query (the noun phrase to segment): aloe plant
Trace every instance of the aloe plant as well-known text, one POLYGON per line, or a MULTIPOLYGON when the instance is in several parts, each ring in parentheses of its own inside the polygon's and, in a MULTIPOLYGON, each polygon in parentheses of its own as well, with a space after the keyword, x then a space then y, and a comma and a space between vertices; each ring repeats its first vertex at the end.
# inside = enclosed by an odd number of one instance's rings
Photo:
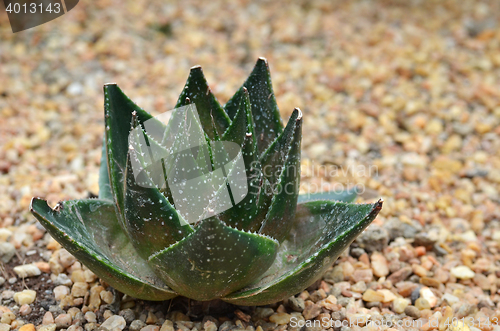
MULTIPOLYGON (((184 117, 173 115, 167 124, 158 120, 133 103, 115 84, 105 84, 105 136, 103 141, 98 198, 66 201, 51 209, 44 199, 33 198, 30 209, 33 214, 57 241, 97 275, 117 289, 133 297, 150 300, 165 300, 181 295, 200 301, 218 299, 241 305, 261 305, 279 301, 299 292, 316 281, 348 246, 374 219, 382 207, 382 201, 370 204, 352 204, 355 194, 345 193, 325 193, 308 196, 299 196, 300 160, 303 115, 298 108, 294 110, 286 126, 282 124, 272 87, 267 61, 260 57, 249 77, 223 108, 210 90, 200 67, 193 67, 175 109, 195 106, 197 115, 189 125, 203 141, 205 147, 182 155, 198 172, 207 161, 212 170, 225 165, 217 164, 216 143, 227 142, 241 149, 238 156, 243 162, 244 181, 237 186, 246 188, 244 194, 231 200, 234 206, 213 214, 213 198, 206 206, 201 201, 176 201, 171 181, 164 180, 158 186, 158 172, 146 167, 147 149, 153 146, 165 156, 172 153, 174 146, 181 146, 186 135, 176 128, 186 126, 184 117), (211 216, 189 215, 178 208, 182 203, 191 208, 202 206, 204 211, 212 210, 211 216), (163 137, 153 137, 145 127, 152 124, 161 129, 163 137), (141 142, 132 147, 134 131, 147 140, 147 148, 141 142), (134 164, 143 166, 140 177, 133 170, 134 164)), ((175 156, 170 162, 156 163, 157 171, 167 177, 180 167, 175 156)), ((227 180, 217 187, 212 183, 217 195, 230 187, 227 180)), ((225 176, 237 173, 234 162, 225 176)))

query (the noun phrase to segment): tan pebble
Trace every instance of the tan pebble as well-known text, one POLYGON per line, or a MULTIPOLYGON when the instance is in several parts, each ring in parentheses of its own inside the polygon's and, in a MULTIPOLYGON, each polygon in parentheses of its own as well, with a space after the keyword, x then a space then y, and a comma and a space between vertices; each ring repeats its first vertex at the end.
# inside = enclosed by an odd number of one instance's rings
POLYGON ((51 324, 49 324, 40 326, 37 331, 55 331, 57 327, 55 323, 51 324))
POLYGON ((432 308, 431 307, 428 301, 425 299, 421 297, 422 298, 418 298, 415 302, 415 307, 420 310, 428 309, 432 308))
POLYGON ((420 279, 420 283, 427 286, 438 288, 442 283, 440 282, 436 279, 432 277, 423 277, 420 279))
POLYGON ((54 318, 51 312, 46 312, 42 320, 42 325, 46 325, 53 324, 54 322, 54 318))
MULTIPOLYGON (((160 331, 175 331, 174 327, 173 322, 169 320, 165 320, 160 329, 160 331)), ((205 331, 217 331, 217 326, 211 321, 207 321, 204 326, 205 327, 205 331), (210 325, 207 328, 207 323, 211 323, 213 326, 210 325), (213 327, 214 327, 216 328, 214 329, 213 327)))
POLYGON ((398 292, 401 296, 406 297, 410 296, 413 291, 418 285, 412 282, 406 281, 402 282, 400 282, 396 284, 396 287, 398 292))
POLYGON ((313 303, 314 302, 307 300, 309 301, 305 301, 305 307, 302 313, 305 319, 309 320, 318 316, 321 311, 321 307, 317 304, 313 303))
POLYGON ((71 273, 71 277, 70 277, 73 282, 86 282, 84 271, 80 269, 76 269, 71 273))
POLYGON ((31 277, 35 276, 39 276, 41 273, 40 269, 35 265, 33 264, 27 264, 25 265, 17 266, 13 268, 14 272, 16 273, 18 277, 23 278, 31 277))
POLYGON ((52 250, 56 250, 61 248, 61 246, 58 242, 53 239, 46 245, 47 249, 52 250))
POLYGON ((105 310, 103 314, 103 316, 106 320, 107 319, 111 317, 116 315, 113 315, 112 311, 108 310, 105 310))
POLYGON ((58 259, 51 257, 48 262, 49 264, 50 270, 53 274, 57 275, 63 272, 64 270, 63 266, 58 262, 58 259))
POLYGON ((354 282, 364 281, 366 283, 371 282, 373 279, 373 273, 371 269, 358 269, 353 272, 352 276, 351 276, 354 282))
POLYGON ((83 297, 87 294, 88 288, 88 284, 84 282, 75 282, 72 287, 71 292, 71 294, 75 297, 83 297))
MULTIPOLYGON (((150 311, 149 310, 146 320, 146 324, 155 324, 158 320, 157 316, 150 311)), ((102 292, 101 293, 102 295, 102 292)))
POLYGON ((56 301, 60 301, 64 298, 68 296, 70 293, 70 288, 64 285, 59 285, 61 286, 56 286, 53 291, 56 301))
POLYGON ((465 323, 460 322, 453 324, 449 327, 448 331, 471 331, 470 327, 465 323))
POLYGON ((419 277, 423 277, 427 276, 427 270, 420 265, 416 264, 413 264, 412 267, 413 273, 419 276, 419 277))
POLYGON ((404 313, 405 308, 410 304, 410 301, 407 299, 401 298, 397 298, 392 302, 393 306, 393 310, 397 313, 400 314, 404 313))
POLYGON ((389 273, 388 263, 387 260, 384 255, 378 252, 374 252, 371 256, 371 265, 373 272, 373 274, 377 277, 383 277, 388 275, 389 273))
POLYGON ((19 310, 19 314, 22 316, 25 316, 31 313, 32 312, 32 308, 27 304, 23 304, 20 308, 19 310))
POLYGON ((78 308, 76 307, 72 307, 67 310, 67 312, 73 319, 76 315, 77 314, 81 312, 82 311, 78 308))
POLYGON ((73 301, 73 306, 81 306, 83 304, 84 300, 84 298, 80 297, 78 298, 74 298, 73 301))
POLYGON ((440 282, 440 283, 444 283, 443 284, 447 282, 449 278, 449 272, 441 268, 439 268, 435 270, 433 278, 440 282))
POLYGON ((21 327, 18 331, 34 331, 36 330, 34 325, 30 323, 31 324, 26 324, 21 327))
POLYGON ((96 315, 94 312, 90 311, 89 311, 85 313, 84 317, 87 321, 87 322, 91 323, 95 323, 97 322, 96 315))
POLYGON ((101 327, 105 328, 109 330, 122 330, 124 329, 126 325, 126 321, 125 320, 122 316, 116 315, 111 315, 113 314, 108 310, 106 310, 104 314, 106 314, 106 312, 110 312, 111 314, 102 324, 101 327))
POLYGON ((100 291, 100 297, 105 303, 110 304, 113 302, 114 298, 114 296, 112 292, 104 290, 106 291, 100 291))
POLYGON ((437 298, 430 288, 426 287, 422 287, 419 292, 420 293, 420 297, 426 300, 429 304, 432 309, 437 303, 437 298))
POLYGON ((473 278, 475 274, 469 267, 462 265, 463 266, 458 266, 451 269, 450 272, 453 276, 459 279, 468 280, 466 279, 471 279, 473 278))
POLYGON ((11 324, 16 318, 15 314, 11 312, 6 312, 1 315, 0 322, 6 324, 11 324))
POLYGON ((140 329, 140 331, 159 331, 160 327, 161 326, 153 325, 148 325, 140 329))
POLYGON ((84 276, 85 280, 87 283, 91 283, 97 280, 99 278, 90 270, 85 270, 84 272, 84 276))
POLYGON ((36 292, 32 290, 23 290, 23 291, 15 293, 13 298, 18 305, 29 304, 33 303, 35 301, 36 297, 36 292))
POLYGON ((384 295, 381 293, 379 293, 371 289, 369 289, 363 293, 362 298, 364 301, 371 302, 382 302, 383 298, 384 300, 384 295))
POLYGON ((68 314, 60 314, 54 320, 57 326, 57 328, 66 328, 70 326, 72 321, 72 319, 70 315, 68 314))
POLYGON ((50 272, 50 268, 49 263, 43 261, 39 261, 34 263, 37 268, 42 272, 44 273, 48 273, 50 272))
POLYGON ((391 291, 387 289, 383 289, 375 291, 383 295, 383 298, 381 302, 386 303, 394 301, 397 298, 395 294, 391 291))
POLYGON ((76 260, 76 258, 67 251, 67 250, 63 248, 59 250, 59 261, 61 265, 65 268, 67 268, 71 266, 76 260))
POLYGON ((273 323, 275 323, 279 325, 283 325, 289 323, 291 317, 289 314, 285 313, 275 313, 269 317, 269 320, 273 323))
POLYGON ((96 309, 100 307, 101 303, 100 292, 104 291, 104 287, 103 287, 99 285, 95 285, 90 288, 89 304, 89 308, 92 310, 96 309))

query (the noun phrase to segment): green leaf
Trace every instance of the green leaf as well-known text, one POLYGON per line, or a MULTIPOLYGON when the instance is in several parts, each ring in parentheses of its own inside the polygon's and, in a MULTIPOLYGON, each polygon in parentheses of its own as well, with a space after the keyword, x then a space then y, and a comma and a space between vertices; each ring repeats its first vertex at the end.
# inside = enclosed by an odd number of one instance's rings
POLYGON ((242 86, 227 103, 224 108, 230 118, 234 119, 240 104, 240 100, 245 96, 244 87, 248 90, 255 129, 255 136, 257 140, 257 149, 260 155, 283 130, 283 126, 273 90, 271 80, 269 68, 266 58, 259 58, 252 72, 242 86))
POLYGON ((120 219, 123 221, 124 211, 124 177, 127 159, 128 147, 128 136, 131 129, 132 117, 132 113, 136 112, 140 124, 152 118, 152 116, 139 107, 126 96, 116 84, 106 84, 104 88, 105 102, 104 106, 105 110, 105 133, 107 160, 111 189, 120 219))
POLYGON ((261 166, 264 175, 272 185, 276 185, 281 175, 281 173, 289 155, 291 150, 292 141, 297 138, 300 143, 301 137, 301 131, 302 115, 299 109, 296 108, 292 113, 286 127, 276 140, 275 139, 268 148, 260 157, 261 166))
POLYGON ((248 94, 247 91, 242 99, 241 97, 239 108, 235 116, 227 130, 223 133, 221 140, 234 142, 241 146, 242 146, 248 129, 249 127, 248 122, 248 118, 251 118, 251 112, 248 94))
POLYGON ((130 153, 126 173, 125 206, 125 221, 130 239, 139 254, 142 258, 146 259, 151 255, 163 249, 180 240, 193 231, 191 227, 182 217, 152 182, 148 176, 141 176, 139 183, 134 176, 131 160, 135 159, 135 164, 140 163, 144 167, 146 166, 137 157, 136 153, 130 153))
MULTIPOLYGON (((296 108, 289 122, 294 123, 293 132, 290 140, 285 143, 281 144, 281 135, 277 140, 282 148, 277 154, 281 157, 285 156, 285 161, 282 165, 281 173, 279 175, 279 179, 272 187, 274 192, 269 210, 259 232, 271 236, 281 242, 284 240, 292 225, 292 221, 295 216, 295 208, 290 208, 290 206, 296 206, 297 202, 300 182, 300 166, 302 127, 302 113, 296 108)), ((289 124, 283 133, 288 133, 289 124)), ((265 173, 266 167, 264 162, 263 167, 265 173)))
POLYGON ((298 205, 295 219, 291 231, 287 238, 281 245, 275 262, 262 277, 259 281, 237 292, 228 295, 221 300, 238 305, 262 305, 277 302, 297 293, 314 283, 335 261, 338 257, 352 242, 376 217, 382 206, 382 202, 380 199, 376 204, 350 204, 341 202, 321 201, 315 201, 298 205))
POLYGON ((58 204, 55 210, 49 207, 46 201, 35 197, 31 202, 30 211, 45 228, 53 238, 97 275, 115 288, 120 291, 134 297, 147 300, 167 300, 177 295, 157 277, 145 261, 137 253, 117 222, 114 204, 110 201, 93 199, 68 201, 58 204))
POLYGON ((256 279, 270 267, 274 260, 278 249, 278 242, 264 236, 240 231, 229 227, 215 217, 204 220, 197 226, 194 232, 179 242, 164 250, 150 257, 149 261, 152 268, 156 269, 159 276, 177 292, 192 299, 203 301, 219 298, 241 288, 256 279))
POLYGON ((175 107, 185 106, 191 102, 195 104, 198 112, 202 127, 211 140, 215 140, 214 129, 216 129, 220 136, 230 126, 230 120, 211 91, 205 78, 202 70, 200 66, 191 67, 191 71, 184 88, 179 98, 175 107))
MULTIPOLYGON (((241 201, 231 208, 218 215, 220 219, 228 225, 241 230, 253 232, 259 229, 267 211, 267 208, 265 210, 260 217, 257 217, 257 213, 262 204, 262 200, 258 201, 261 193, 262 186, 265 182, 263 180, 260 168, 260 164, 257 160, 256 152, 254 149, 254 141, 252 133, 247 133, 242 148, 242 156, 246 167, 247 195, 241 201)), ((268 206, 270 203, 270 198, 268 206)))
POLYGON ((349 189, 339 192, 334 191, 315 193, 308 193, 299 195, 298 199, 298 203, 303 203, 311 201, 322 200, 328 200, 346 202, 354 202, 357 196, 357 193, 355 189, 349 189))
POLYGON ((111 190, 110 184, 108 167, 106 153, 106 145, 105 138, 103 138, 102 152, 99 173, 99 190, 98 195, 100 200, 101 199, 109 200, 113 201, 113 196, 111 190))

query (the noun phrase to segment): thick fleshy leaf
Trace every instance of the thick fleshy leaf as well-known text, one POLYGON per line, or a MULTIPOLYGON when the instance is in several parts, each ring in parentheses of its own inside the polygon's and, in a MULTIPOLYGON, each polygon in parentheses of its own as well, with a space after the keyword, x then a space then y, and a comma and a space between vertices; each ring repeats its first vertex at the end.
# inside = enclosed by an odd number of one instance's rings
POLYGON ((331 266, 338 257, 352 242, 374 219, 382 207, 382 201, 372 204, 351 204, 339 202, 323 201, 315 201, 298 205, 296 216, 291 230, 286 240, 282 243, 274 264, 263 276, 259 281, 237 292, 231 294, 222 299, 227 302, 240 305, 261 305, 276 302, 289 297, 299 292, 313 283, 331 266))
POLYGON ((99 191, 98 193, 99 199, 103 199, 113 201, 113 196, 111 190, 110 184, 108 167, 106 153, 106 142, 104 138, 103 139, 102 152, 101 157, 99 173, 99 191))
POLYGON ((202 126, 204 130, 211 140, 215 140, 214 131, 214 127, 220 136, 230 126, 230 120, 211 91, 205 78, 202 70, 200 66, 191 67, 191 71, 184 88, 176 104, 176 108, 187 105, 191 102, 195 104, 197 109, 202 126))
MULTIPOLYGON (((260 218, 257 217, 257 213, 259 206, 259 197, 263 182, 262 174, 255 150, 254 149, 254 142, 253 135, 247 132, 242 148, 242 155, 246 168, 247 195, 242 200, 231 208, 225 211, 219 215, 219 218, 225 222, 225 224, 238 229, 252 232, 257 231, 260 227, 265 215, 265 211, 260 218)), ((267 206, 268 207, 270 203, 270 198, 267 206)))
POLYGON ((125 223, 127 227, 129 238, 139 254, 142 258, 146 259, 151 255, 163 249, 180 240, 193 231, 191 227, 163 195, 149 178, 148 176, 141 176, 142 182, 138 183, 134 175, 132 168, 131 158, 135 158, 136 163, 141 162, 136 153, 130 153, 126 173, 125 202, 125 223))
POLYGON ((302 115, 300 109, 294 109, 291 115, 284 131, 280 135, 268 148, 260 157, 261 166, 264 175, 272 185, 276 185, 280 178, 284 166, 290 153, 292 141, 295 139, 301 140, 302 115), (298 137, 294 136, 301 135, 298 137))
POLYGON ((243 99, 241 97, 239 108, 235 116, 227 130, 224 133, 221 138, 221 140, 234 142, 241 146, 242 146, 247 132, 251 133, 251 131, 248 131, 249 127, 248 123, 248 119, 251 118, 251 114, 250 103, 249 99, 248 92, 245 91, 243 99))
POLYGON ((231 119, 235 118, 241 99, 244 95, 244 87, 248 90, 255 129, 255 134, 257 141, 257 149, 260 155, 283 130, 283 126, 273 90, 271 80, 269 68, 266 58, 259 58, 252 72, 242 86, 227 103, 224 107, 225 111, 231 119))
POLYGON ((290 208, 290 206, 296 206, 297 202, 300 182, 300 165, 302 129, 302 115, 300 110, 296 109, 289 121, 294 121, 294 129, 291 137, 291 141, 285 144, 285 149, 278 153, 285 155, 285 161, 282 167, 279 179, 273 186, 273 195, 270 207, 265 219, 259 232, 271 236, 281 242, 284 240, 292 225, 292 221, 295 216, 295 208, 290 208))
POLYGON ((321 200, 325 200, 345 202, 352 202, 357 198, 357 193, 355 189, 348 189, 341 192, 332 191, 316 193, 307 193, 299 195, 298 199, 298 203, 303 203, 311 201, 321 200))
POLYGON ((138 122, 142 123, 152 118, 152 116, 139 107, 126 96, 116 84, 106 84, 104 87, 105 103, 105 132, 107 159, 108 169, 110 176, 110 186, 119 215, 121 223, 123 222, 124 208, 124 178, 127 159, 128 147, 128 136, 131 128, 132 118, 132 113, 136 111, 138 122))
POLYGON ((219 298, 241 288, 256 279, 269 268, 275 259, 278 248, 278 242, 270 238, 256 234, 244 232, 228 227, 221 221, 214 217, 202 221, 196 228, 194 232, 179 242, 171 246, 163 251, 151 256, 149 260, 151 267, 156 269, 159 276, 177 292, 183 295, 196 300, 209 300, 219 298))
POLYGON ((118 290, 134 297, 147 300, 167 300, 177 295, 157 277, 146 262, 136 252, 126 235, 119 226, 114 205, 111 201, 95 199, 68 201, 58 204, 54 210, 48 206, 46 201, 35 197, 31 203, 30 209, 33 214, 47 230, 53 238, 97 275, 118 290))

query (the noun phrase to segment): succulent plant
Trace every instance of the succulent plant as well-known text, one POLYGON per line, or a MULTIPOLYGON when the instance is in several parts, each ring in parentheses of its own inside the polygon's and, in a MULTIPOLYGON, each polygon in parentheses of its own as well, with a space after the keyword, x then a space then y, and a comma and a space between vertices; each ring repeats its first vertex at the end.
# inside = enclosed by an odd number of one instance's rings
MULTIPOLYGON (((329 268, 344 250, 374 219, 382 207, 382 201, 370 204, 352 204, 356 195, 349 192, 299 195, 302 114, 298 108, 294 110, 285 127, 282 123, 272 88, 267 61, 260 57, 249 77, 223 108, 212 93, 200 67, 193 67, 175 108, 188 110, 182 113, 173 113, 168 124, 158 120, 133 103, 115 84, 105 84, 105 136, 103 141, 98 198, 59 202, 53 209, 43 199, 33 198, 30 211, 58 242, 97 275, 115 288, 133 297, 149 300, 166 300, 179 295, 201 301, 217 299, 240 305, 261 305, 279 301, 299 292, 313 283, 329 268), (167 177, 184 169, 187 164, 192 165, 191 180, 208 174, 202 171, 207 163, 212 173, 223 167, 227 172, 210 182, 215 193, 206 200, 201 196, 176 200, 177 188, 167 177), (230 191, 232 207, 214 211, 221 202, 220 197, 230 191), (232 157, 221 141, 237 147, 237 155, 232 157), (169 161, 148 163, 147 158, 157 159, 170 154, 169 161), (198 146, 186 145, 186 136, 196 137, 198 146), (154 137, 147 126, 159 128, 162 135, 154 137), (196 115, 187 123, 190 108, 196 115), (226 179, 237 174, 243 181, 226 179), (201 206, 202 214, 189 212, 201 206), (189 125, 192 135, 181 130, 189 125), (134 164, 142 171, 134 171, 134 164)), ((183 176, 180 186, 189 179, 183 176)))

